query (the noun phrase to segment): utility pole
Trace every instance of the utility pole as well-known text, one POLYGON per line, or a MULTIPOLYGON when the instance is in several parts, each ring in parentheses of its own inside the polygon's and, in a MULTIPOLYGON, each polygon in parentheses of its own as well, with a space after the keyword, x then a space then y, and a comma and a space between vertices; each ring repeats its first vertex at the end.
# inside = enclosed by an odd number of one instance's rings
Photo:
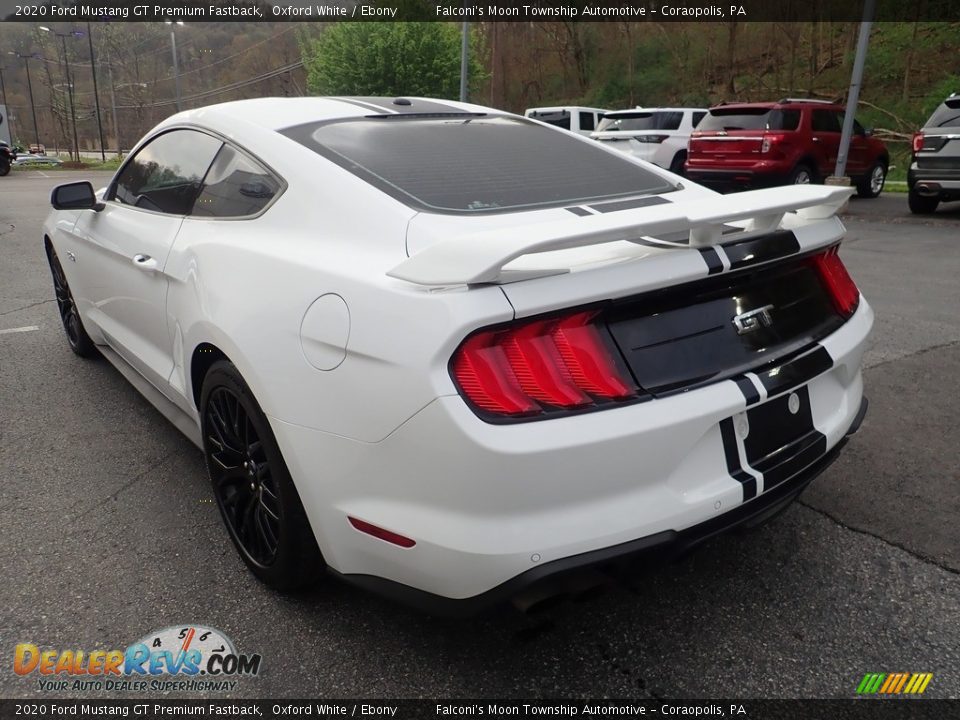
POLYGON ((855 115, 857 109, 865 62, 874 13, 875 0, 865 0, 862 20, 860 27, 854 65, 847 99, 846 108, 834 176, 841 179, 845 176, 847 162, 855 115))
POLYGON ((35 141, 38 146, 41 144, 40 141, 35 105, 30 72, 29 60, 38 58, 38 54, 25 55, 12 51, 8 51, 8 54, 13 55, 20 59, 24 60, 28 84, 28 88, 34 129, 35 141))
POLYGON ((468 73, 469 51, 469 22, 464 21, 462 25, 461 67, 460 80, 460 93, 459 98, 461 102, 466 102, 468 94, 468 73))
POLYGON ((0 68, 0 99, 0 103, 6 107, 7 111, 6 119, 8 124, 11 146, 13 148, 16 144, 12 124, 10 120, 10 113, 6 95, 4 78, 2 68, 0 68))
POLYGON ((39 26, 39 30, 48 32, 60 38, 62 43, 65 72, 67 83, 73 138, 73 151, 74 159, 79 163, 79 145, 77 131, 75 107, 74 101, 73 82, 70 70, 70 65, 67 54, 66 37, 77 38, 83 35, 82 31, 73 30, 69 33, 58 33, 45 26, 39 26))
POLYGON ((106 161, 105 155, 103 129, 102 124, 98 88, 95 57, 92 36, 92 30, 89 20, 87 23, 87 33, 88 39, 92 73, 96 114, 101 154, 102 162, 106 161))
POLYGON ((170 35, 175 84, 176 98, 176 108, 178 113, 182 110, 181 95, 181 86, 179 68, 179 62, 176 41, 176 28, 178 25, 182 26, 184 22, 167 20, 166 23, 171 26, 170 35))
POLYGON ((110 88, 110 92, 112 115, 112 120, 117 146, 117 157, 121 157, 122 148, 122 144, 120 136, 120 128, 117 119, 115 88, 112 71, 112 63, 108 63, 108 79, 110 88))

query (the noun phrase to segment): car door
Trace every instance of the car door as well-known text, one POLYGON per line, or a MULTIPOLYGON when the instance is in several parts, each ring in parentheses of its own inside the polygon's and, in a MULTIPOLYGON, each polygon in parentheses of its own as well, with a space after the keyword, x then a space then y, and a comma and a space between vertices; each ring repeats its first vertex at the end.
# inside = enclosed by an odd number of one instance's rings
POLYGON ((869 139, 864 128, 855 118, 851 137, 847 160, 846 175, 851 176, 861 176, 867 173, 874 159, 871 155, 869 139))
POLYGON ((203 179, 222 143, 218 138, 195 130, 178 129, 162 133, 149 141, 123 167, 105 194, 105 207, 102 211, 82 214, 73 232, 78 246, 76 264, 82 267, 83 283, 90 319, 100 328, 108 345, 162 392, 167 392, 167 381, 173 367, 172 346, 166 315, 168 279, 164 272, 166 260, 174 241, 202 186, 203 179))
POLYGON ((839 150, 841 132, 840 113, 832 109, 814 109, 811 114, 811 131, 813 150, 818 165, 816 169, 821 178, 833 175, 839 150))

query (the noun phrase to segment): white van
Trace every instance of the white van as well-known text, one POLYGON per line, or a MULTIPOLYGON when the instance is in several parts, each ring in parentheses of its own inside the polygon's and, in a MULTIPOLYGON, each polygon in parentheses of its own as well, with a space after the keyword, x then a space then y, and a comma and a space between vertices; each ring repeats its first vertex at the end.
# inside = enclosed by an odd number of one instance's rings
POLYGON ((530 108, 525 111, 525 117, 533 119, 588 136, 595 131, 601 119, 607 110, 597 108, 574 106, 560 106, 556 107, 550 107, 530 108))

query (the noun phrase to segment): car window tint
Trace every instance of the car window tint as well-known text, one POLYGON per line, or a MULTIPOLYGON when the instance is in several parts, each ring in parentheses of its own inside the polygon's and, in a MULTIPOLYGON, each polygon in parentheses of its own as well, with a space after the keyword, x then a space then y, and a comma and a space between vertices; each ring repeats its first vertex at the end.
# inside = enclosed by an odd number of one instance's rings
POLYGON ((567 130, 571 130, 571 114, 567 111, 535 111, 528 116, 533 119, 553 125, 567 130))
POLYGON ((175 130, 158 136, 138 151, 134 157, 126 164, 115 182, 111 198, 121 203, 144 209, 179 215, 188 214, 199 191, 205 174, 222 143, 211 135, 191 130, 175 130))
POLYGON ((771 120, 769 129, 774 130, 782 130, 789 131, 796 130, 799 126, 801 114, 799 110, 792 109, 775 111, 771 120))
POLYGON ((591 112, 580 112, 579 114, 580 130, 595 130, 595 115, 591 112))
POLYGON ((702 112, 697 112, 693 113, 692 122, 692 126, 696 129, 707 113, 704 111, 700 111, 702 112))
POLYGON ((632 131, 655 130, 674 130, 678 129, 682 120, 682 112, 655 112, 646 111, 630 113, 619 113, 614 116, 608 115, 604 117, 599 126, 599 131, 632 131))
POLYGON ((817 132, 841 132, 841 115, 837 111, 831 110, 812 110, 811 129, 817 132))
POLYGON ((254 215, 262 211, 279 191, 281 185, 268 171, 248 157, 230 146, 224 145, 218 154, 204 180, 202 189, 193 206, 191 215, 202 217, 240 217, 254 215))
POLYGON ((602 198, 665 192, 674 189, 666 180, 622 156, 572 134, 557 132, 520 118, 479 115, 451 117, 414 117, 392 116, 307 124, 280 131, 406 204, 431 211, 460 213, 493 212, 577 204, 602 198))
POLYGON ((697 130, 706 131, 759 130, 767 129, 772 110, 766 107, 750 108, 719 108, 711 109, 707 115, 698 126, 697 130))
POLYGON ((950 98, 940 105, 927 122, 925 127, 960 127, 960 97, 955 98, 950 98))

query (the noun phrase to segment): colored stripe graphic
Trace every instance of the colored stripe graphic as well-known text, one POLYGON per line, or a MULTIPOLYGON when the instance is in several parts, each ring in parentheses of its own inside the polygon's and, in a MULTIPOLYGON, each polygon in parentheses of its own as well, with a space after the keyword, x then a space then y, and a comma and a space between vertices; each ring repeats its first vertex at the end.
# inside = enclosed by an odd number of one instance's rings
POLYGON ((915 695, 922 694, 926 689, 933 677, 933 673, 866 673, 856 688, 856 694, 911 694, 915 695))

